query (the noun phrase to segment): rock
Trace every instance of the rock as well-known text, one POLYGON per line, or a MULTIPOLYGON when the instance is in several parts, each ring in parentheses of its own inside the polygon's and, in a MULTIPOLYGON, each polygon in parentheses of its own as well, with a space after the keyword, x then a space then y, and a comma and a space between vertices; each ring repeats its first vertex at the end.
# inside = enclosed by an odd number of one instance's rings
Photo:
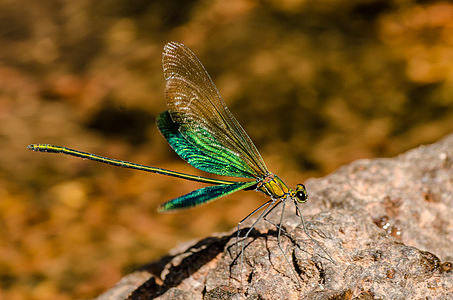
MULTIPOLYGON (((301 206, 306 224, 305 228, 312 238, 306 234, 292 203, 287 202, 280 244, 286 256, 279 249, 277 239, 279 230, 269 222, 260 221, 247 239, 242 262, 236 244, 236 232, 218 234, 172 251, 172 254, 148 265, 122 279, 116 286, 97 298, 100 299, 257 299, 453 299, 453 276, 452 265, 449 261, 453 260, 453 134, 438 143, 419 147, 397 157, 389 159, 358 160, 321 179, 312 179, 306 182, 310 197, 308 203, 301 206)), ((278 225, 281 210, 277 208, 268 219, 278 225)), ((248 222, 242 232, 252 223, 248 222)))

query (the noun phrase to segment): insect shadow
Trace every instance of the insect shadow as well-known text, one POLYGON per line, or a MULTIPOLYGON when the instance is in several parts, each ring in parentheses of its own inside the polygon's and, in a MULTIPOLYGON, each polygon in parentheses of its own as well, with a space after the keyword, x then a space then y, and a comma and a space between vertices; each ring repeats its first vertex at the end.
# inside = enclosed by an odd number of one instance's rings
MULTIPOLYGON (((236 245, 235 242, 229 245, 231 240, 236 241, 237 233, 236 231, 228 235, 220 237, 209 237, 201 240, 181 252, 174 255, 167 255, 156 261, 139 268, 137 271, 146 271, 152 275, 150 278, 132 292, 129 297, 132 299, 139 297, 153 298, 162 295, 172 288, 178 286, 181 282, 190 277, 204 266, 214 259, 221 253, 226 251, 231 257, 235 256, 231 250, 236 245), (165 277, 160 283, 159 281, 165 272, 165 277), (178 264, 172 264, 175 260, 180 261, 178 264)), ((273 236, 277 238, 278 230, 272 230, 262 233, 253 228, 247 237, 251 239, 247 244, 248 245, 258 238, 273 236)), ((238 263, 238 255, 232 261, 229 266, 231 275, 233 265, 238 263)), ((240 231, 244 232, 251 228, 246 227, 240 231)))

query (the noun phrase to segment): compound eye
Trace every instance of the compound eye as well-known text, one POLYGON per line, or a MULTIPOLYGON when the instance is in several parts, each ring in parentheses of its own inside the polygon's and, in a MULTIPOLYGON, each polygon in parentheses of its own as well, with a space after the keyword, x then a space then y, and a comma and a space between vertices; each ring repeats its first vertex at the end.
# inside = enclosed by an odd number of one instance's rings
POLYGON ((297 199, 297 201, 303 203, 301 202, 306 202, 308 198, 308 194, 306 190, 304 185, 302 184, 298 184, 296 187, 296 191, 295 195, 297 199))
POLYGON ((299 192, 296 192, 296 197, 297 197, 299 202, 304 202, 308 199, 306 199, 306 194, 301 191, 297 191, 299 192))

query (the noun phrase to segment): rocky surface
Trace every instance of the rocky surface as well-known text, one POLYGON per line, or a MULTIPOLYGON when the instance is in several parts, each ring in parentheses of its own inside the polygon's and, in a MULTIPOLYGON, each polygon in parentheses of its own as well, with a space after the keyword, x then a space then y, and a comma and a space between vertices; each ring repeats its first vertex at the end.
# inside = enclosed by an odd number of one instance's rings
MULTIPOLYGON (((306 235, 292 204, 287 205, 284 222, 285 233, 281 238, 281 245, 289 261, 289 265, 278 248, 276 227, 267 222, 260 222, 247 240, 242 265, 236 254, 236 232, 231 232, 212 236, 188 245, 182 245, 163 258, 125 277, 114 287, 97 298, 100 299, 227 299, 453 299, 453 279, 452 264, 448 262, 453 260, 453 134, 439 142, 428 146, 422 146, 394 158, 356 161, 323 178, 308 180, 306 185, 310 195, 309 201, 302 206, 307 232, 315 239, 316 243, 306 235)), ((278 223, 280 211, 276 210, 270 220, 278 223)))

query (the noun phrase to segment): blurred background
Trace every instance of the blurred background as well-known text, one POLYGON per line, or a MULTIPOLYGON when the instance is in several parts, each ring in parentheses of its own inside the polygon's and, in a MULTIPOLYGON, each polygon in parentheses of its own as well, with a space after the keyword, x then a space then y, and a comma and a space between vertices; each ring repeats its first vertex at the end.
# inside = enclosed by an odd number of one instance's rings
POLYGON ((68 299, 93 297, 110 287, 124 275, 142 265, 158 258, 179 243, 233 228, 238 221, 266 198, 258 193, 242 192, 201 207, 173 214, 157 214, 156 209, 160 203, 204 185, 142 172, 123 169, 66 156, 26 151, 29 143, 48 143, 67 146, 115 158, 206 176, 179 159, 160 135, 155 125, 156 116, 165 109, 161 54, 163 45, 170 40, 183 42, 194 51, 206 67, 229 107, 254 141, 270 169, 292 186, 309 178, 323 176, 344 164, 360 158, 391 157, 422 144, 435 142, 453 130, 453 3, 444 1, 376 0, 269 0, 191 1, 101 0, 95 1, 27 0, 1 0, 0 9, 0 299, 68 299))

